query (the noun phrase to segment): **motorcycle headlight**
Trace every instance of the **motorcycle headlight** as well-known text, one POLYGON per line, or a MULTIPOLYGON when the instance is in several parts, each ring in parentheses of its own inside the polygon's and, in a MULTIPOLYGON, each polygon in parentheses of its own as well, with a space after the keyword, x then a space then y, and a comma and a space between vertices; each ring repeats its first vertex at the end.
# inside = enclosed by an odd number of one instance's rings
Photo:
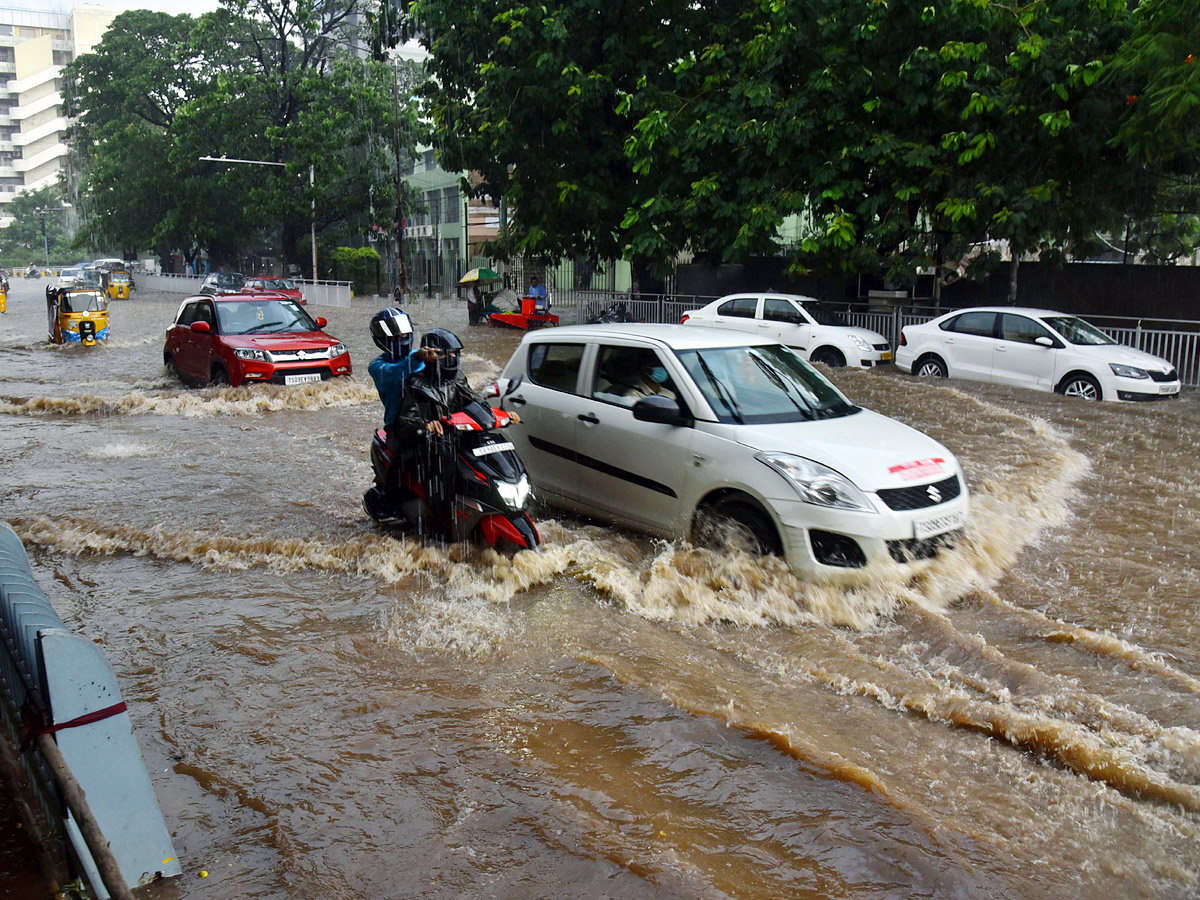
POLYGON ((234 348, 234 355, 238 358, 246 360, 265 362, 270 362, 270 358, 267 352, 263 350, 252 348, 234 348))
POLYGON ((523 475, 515 484, 500 481, 496 482, 497 491, 503 501, 510 507, 514 509, 519 509, 523 508, 530 495, 530 488, 527 476, 523 475))
POLYGON ((867 512, 876 512, 864 493, 847 478, 834 470, 819 463, 796 455, 784 453, 760 453, 755 458, 773 469, 789 481, 796 490, 803 502, 825 507, 867 512))
POLYGON ((1110 364, 1110 368, 1115 376, 1136 379, 1146 379, 1150 377, 1147 371, 1137 368, 1125 365, 1117 364, 1110 364))

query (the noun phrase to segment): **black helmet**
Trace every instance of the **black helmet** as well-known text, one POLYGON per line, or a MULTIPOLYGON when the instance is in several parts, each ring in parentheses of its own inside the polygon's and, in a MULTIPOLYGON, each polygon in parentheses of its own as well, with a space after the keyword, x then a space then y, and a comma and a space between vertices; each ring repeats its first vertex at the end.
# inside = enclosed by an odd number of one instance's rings
POLYGON ((458 376, 460 361, 460 356, 463 345, 455 334, 445 329, 435 328, 423 334, 421 340, 421 347, 431 347, 441 352, 435 370, 437 383, 444 384, 452 381, 458 376))
POLYGON ((373 316, 370 322, 370 330, 375 343, 393 362, 407 355, 412 347, 414 330, 408 315, 399 308, 391 307, 382 310, 373 316))

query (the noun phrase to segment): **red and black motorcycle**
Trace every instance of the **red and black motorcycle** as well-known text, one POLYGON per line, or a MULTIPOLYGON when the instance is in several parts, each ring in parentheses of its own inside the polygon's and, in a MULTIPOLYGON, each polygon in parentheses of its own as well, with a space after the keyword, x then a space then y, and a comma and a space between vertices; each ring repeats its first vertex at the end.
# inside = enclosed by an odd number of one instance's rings
POLYGON ((538 549, 541 538, 526 508, 533 496, 527 472, 512 443, 496 434, 511 423, 509 412, 473 402, 460 411, 441 417, 444 433, 441 437, 422 431, 424 446, 414 448, 415 464, 405 464, 397 479, 400 490, 389 489, 388 472, 394 460, 384 430, 376 430, 371 447, 371 459, 375 477, 374 485, 363 497, 364 510, 376 522, 412 528, 421 533, 433 533, 455 541, 470 540, 477 534, 485 543, 502 550, 538 549))

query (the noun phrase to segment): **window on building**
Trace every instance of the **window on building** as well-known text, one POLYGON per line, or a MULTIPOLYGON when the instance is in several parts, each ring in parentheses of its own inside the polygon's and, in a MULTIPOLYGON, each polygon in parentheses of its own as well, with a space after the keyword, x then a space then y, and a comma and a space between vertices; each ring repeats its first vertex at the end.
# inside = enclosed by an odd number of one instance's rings
POLYGON ((9 24, 0 25, 0 36, 11 36, 13 33, 13 26, 9 24))
POLYGON ((426 192, 426 202, 428 209, 429 220, 433 223, 438 223, 443 221, 441 211, 441 199, 440 192, 436 190, 426 192))
POLYGON ((58 66, 64 66, 68 64, 72 61, 72 54, 68 51, 52 50, 52 64, 58 66))
MULTIPOLYGON (((3 46, 5 47, 0 47, 0 63, 15 63, 15 51, 13 47, 3 46)), ((11 27, 8 28, 11 34, 11 27)), ((1 35, 4 32, 0 32, 1 35)))
POLYGON ((443 198, 445 213, 445 221, 448 223, 459 223, 460 217, 459 192, 457 188, 445 188, 443 191, 443 198))
POLYGON ((435 150, 426 150, 423 155, 423 161, 424 167, 427 171, 436 168, 435 150))

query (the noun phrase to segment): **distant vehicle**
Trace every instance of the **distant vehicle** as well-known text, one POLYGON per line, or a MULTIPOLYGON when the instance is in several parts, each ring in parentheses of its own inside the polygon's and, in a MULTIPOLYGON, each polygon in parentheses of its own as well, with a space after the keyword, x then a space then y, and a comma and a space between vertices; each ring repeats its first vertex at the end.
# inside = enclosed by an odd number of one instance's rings
POLYGON ((48 324, 47 339, 56 344, 75 343, 91 346, 109 337, 109 324, 107 299, 97 287, 66 287, 58 285, 48 285, 46 289, 48 324))
POLYGON ((122 270, 118 271, 113 270, 108 275, 108 287, 107 289, 110 299, 129 299, 131 294, 132 286, 132 276, 127 272, 122 270))
POLYGON ((229 273, 219 272, 206 275, 198 292, 210 296, 225 294, 240 293, 245 282, 245 276, 239 273, 229 273))
POLYGON ((1044 309, 1013 307, 977 307, 953 311, 927 322, 903 327, 896 357, 897 368, 917 376, 968 379, 1030 388, 1088 400, 1153 400, 1178 397, 1182 385, 1177 371, 1169 361, 1119 343, 1094 326, 1075 316, 1044 309))
POLYGON ((352 375, 351 358, 345 345, 322 330, 327 323, 321 316, 314 319, 293 300, 271 295, 232 294, 215 296, 196 296, 183 300, 173 324, 168 328, 163 353, 164 366, 186 383, 241 385, 252 381, 291 385, 352 375))
POLYGON ((493 390, 521 415, 522 423, 509 438, 526 464, 539 498, 573 511, 666 537, 688 537, 708 546, 782 555, 796 573, 829 576, 877 563, 906 565, 933 556, 956 541, 966 523, 969 496, 959 463, 943 445, 902 423, 854 405, 810 364, 780 343, 730 330, 673 325, 613 324, 570 326, 529 332, 521 341, 493 390))
POLYGON ((281 294, 303 305, 307 304, 302 292, 293 279, 282 276, 252 276, 245 280, 242 290, 247 293, 273 292, 281 294))
POLYGON ((85 282, 84 275, 84 271, 82 267, 65 267, 59 271, 56 283, 56 287, 65 288, 78 286, 82 286, 85 282))
POLYGON ((804 359, 834 367, 846 366, 867 368, 889 362, 893 359, 887 338, 877 332, 847 325, 841 315, 813 298, 800 295, 764 292, 746 292, 723 297, 701 308, 685 312, 682 324, 727 328, 775 340, 793 349, 804 359))

